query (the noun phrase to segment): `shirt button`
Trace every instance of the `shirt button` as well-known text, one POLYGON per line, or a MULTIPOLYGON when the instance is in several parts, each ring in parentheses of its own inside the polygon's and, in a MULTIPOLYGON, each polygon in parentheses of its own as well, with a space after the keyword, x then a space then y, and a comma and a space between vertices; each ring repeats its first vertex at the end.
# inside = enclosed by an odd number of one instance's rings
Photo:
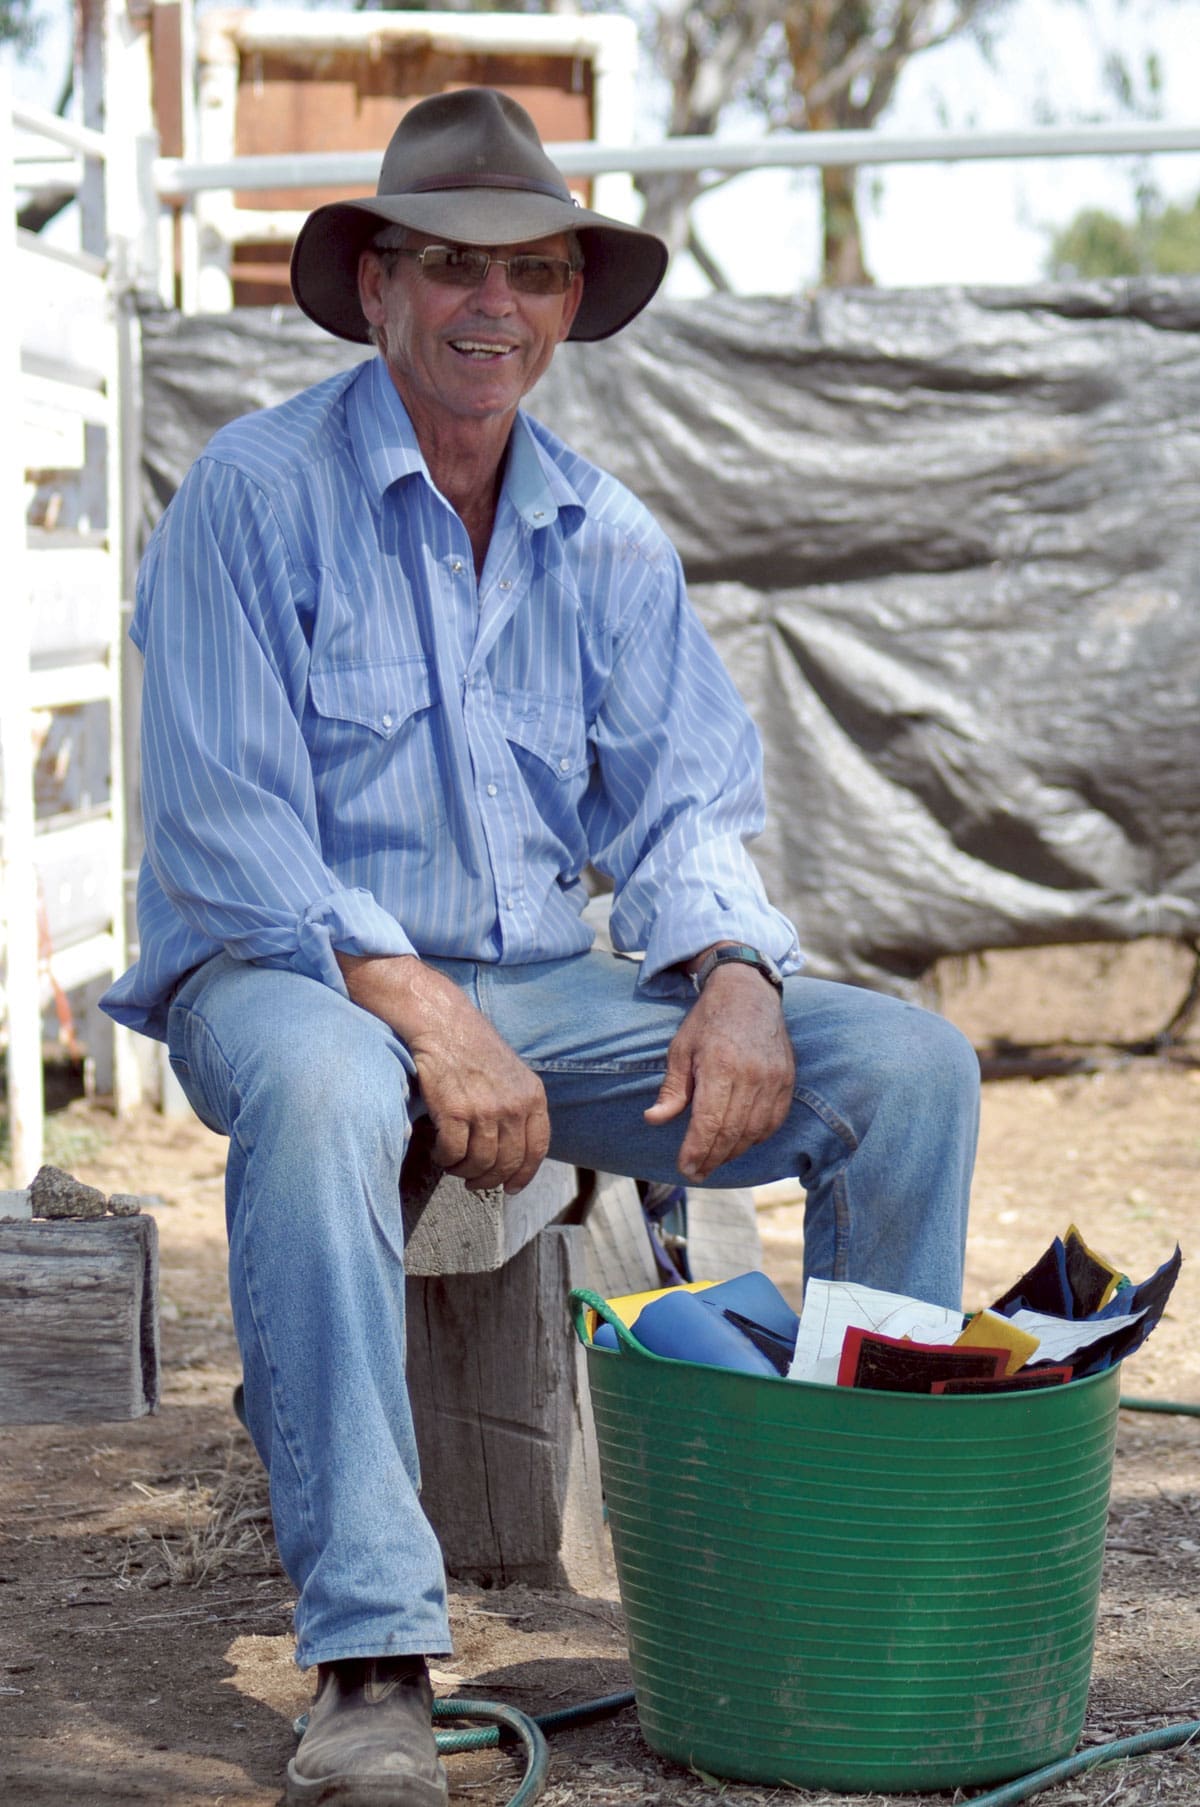
POLYGON ((559 771, 565 773, 570 769, 570 762, 568 758, 564 757, 559 760, 559 771))
POLYGON ((453 573, 457 575, 462 573, 464 566, 462 559, 456 559, 451 560, 451 569, 453 573))
POLYGON ((393 724, 393 717, 389 714, 384 714, 381 719, 382 725, 385 729, 390 729, 393 724))
POLYGON ((499 582, 499 589, 506 592, 511 590, 512 586, 512 581, 506 579, 499 582))
POLYGON ((489 783, 486 788, 487 794, 490 797, 495 797, 498 793, 498 786, 494 783, 489 783))
POLYGON ((533 518, 537 520, 543 519, 545 515, 545 511, 540 509, 535 509, 533 512, 533 518))
POLYGON ((512 910, 514 906, 513 899, 510 897, 504 899, 504 907, 508 910, 512 910))

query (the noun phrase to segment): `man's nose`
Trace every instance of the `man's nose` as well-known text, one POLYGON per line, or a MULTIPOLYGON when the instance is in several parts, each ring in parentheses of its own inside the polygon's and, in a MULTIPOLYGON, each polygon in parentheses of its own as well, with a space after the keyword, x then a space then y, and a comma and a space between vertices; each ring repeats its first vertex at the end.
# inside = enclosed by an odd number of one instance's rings
POLYGON ((493 258, 489 264, 487 272, 477 291, 479 303, 491 310, 507 311, 515 305, 514 292, 509 281, 507 262, 493 258))

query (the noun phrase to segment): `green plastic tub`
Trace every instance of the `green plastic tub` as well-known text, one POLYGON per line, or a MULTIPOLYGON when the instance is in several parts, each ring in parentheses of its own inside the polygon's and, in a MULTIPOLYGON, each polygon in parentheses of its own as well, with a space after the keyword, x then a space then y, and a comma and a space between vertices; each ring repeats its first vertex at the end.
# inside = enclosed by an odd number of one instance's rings
POLYGON ((588 1375, 641 1729, 651 1747, 665 1757, 727 1778, 855 1791, 924 1791, 1004 1781, 1071 1752, 1082 1728, 1092 1660, 1119 1397, 1119 1369, 1056 1388, 984 1398, 905 1395, 794 1383, 660 1358, 645 1351, 595 1294, 571 1294, 576 1330, 587 1348, 588 1375), (589 1309, 615 1325, 619 1350, 594 1349, 586 1332, 589 1309))

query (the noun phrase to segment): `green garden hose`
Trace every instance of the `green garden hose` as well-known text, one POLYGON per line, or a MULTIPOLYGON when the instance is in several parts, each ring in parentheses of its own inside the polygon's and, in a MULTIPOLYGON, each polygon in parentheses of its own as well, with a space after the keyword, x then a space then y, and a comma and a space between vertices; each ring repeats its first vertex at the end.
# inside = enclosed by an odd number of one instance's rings
POLYGON ((614 1714, 634 1702, 634 1693, 626 1692, 603 1697, 535 1717, 497 1702, 456 1699, 436 1699, 433 1708, 434 1722, 463 1718, 490 1720, 490 1725, 454 1732, 438 1732, 435 1737, 439 1754, 447 1755, 497 1746, 506 1730, 525 1747, 526 1772, 517 1791, 510 1799, 507 1807, 527 1807, 542 1793, 548 1774, 549 1756, 544 1733, 614 1714))

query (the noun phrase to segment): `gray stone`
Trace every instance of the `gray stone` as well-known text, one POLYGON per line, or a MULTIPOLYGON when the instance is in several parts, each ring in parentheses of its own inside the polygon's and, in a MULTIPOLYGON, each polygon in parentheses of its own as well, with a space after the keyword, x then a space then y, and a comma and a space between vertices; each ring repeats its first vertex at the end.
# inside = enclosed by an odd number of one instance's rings
POLYGON ((135 1216, 141 1214, 142 1208, 142 1200, 140 1196, 123 1193, 112 1194, 108 1199, 108 1210, 110 1214, 119 1217, 135 1216))
POLYGON ((44 1164, 38 1171, 29 1188, 29 1198, 33 1216, 41 1218, 87 1220, 104 1217, 106 1208, 106 1195, 98 1189, 87 1185, 60 1169, 44 1164))

